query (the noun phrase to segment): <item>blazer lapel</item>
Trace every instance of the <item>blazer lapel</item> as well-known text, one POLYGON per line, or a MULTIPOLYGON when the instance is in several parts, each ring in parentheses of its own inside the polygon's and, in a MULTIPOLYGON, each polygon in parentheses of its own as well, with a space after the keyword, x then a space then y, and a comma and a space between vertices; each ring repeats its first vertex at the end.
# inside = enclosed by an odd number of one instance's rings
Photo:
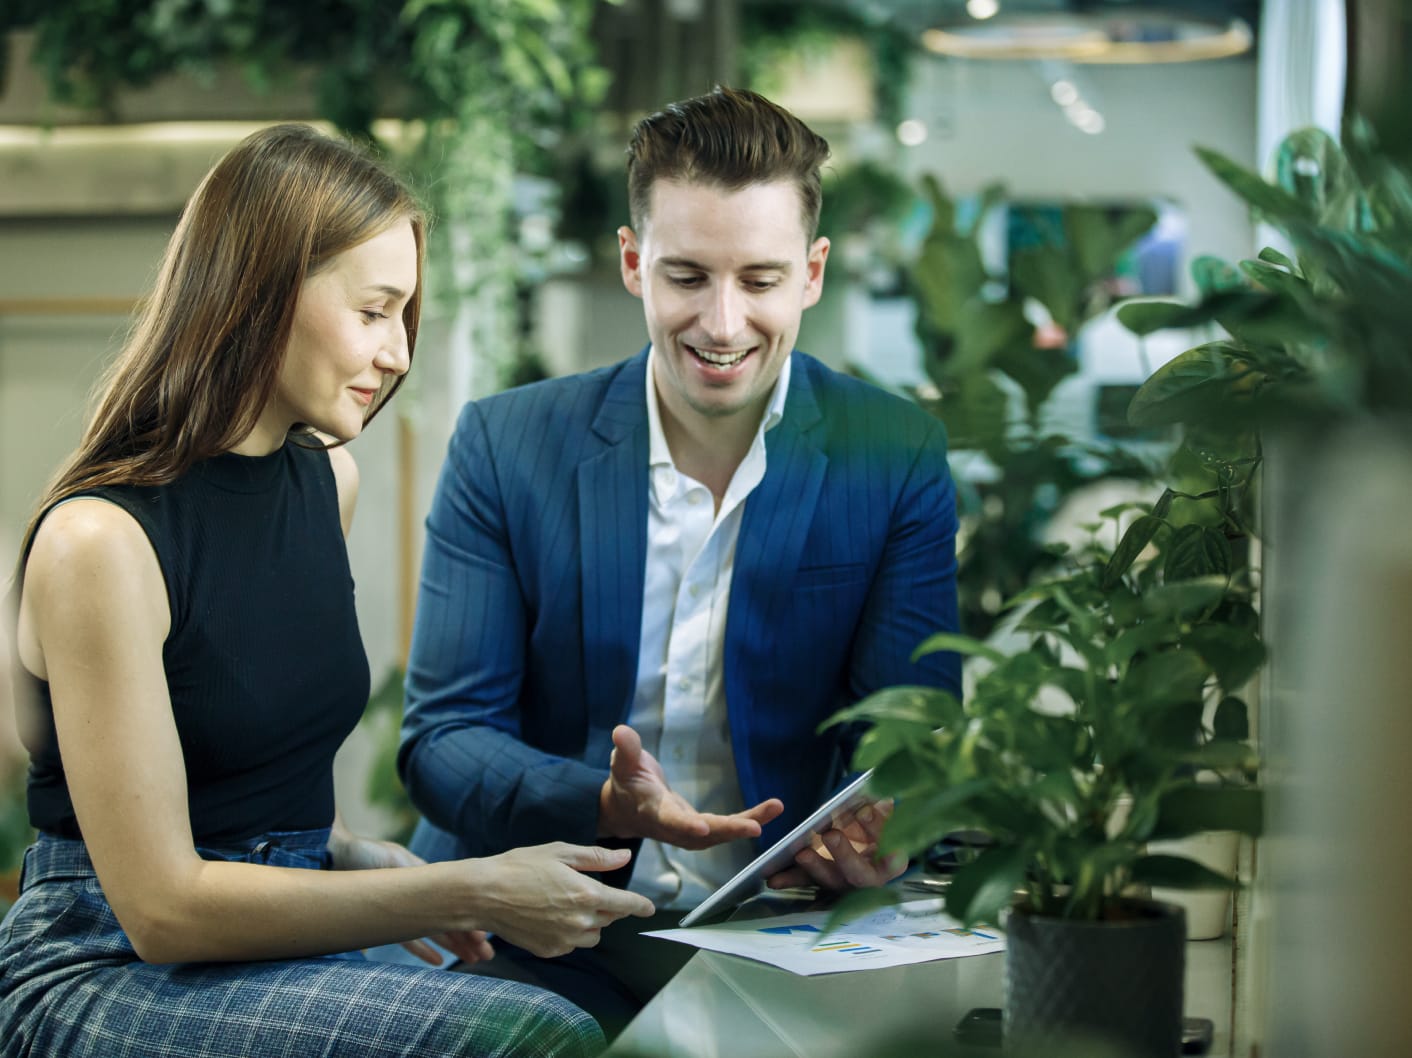
POLYGON ((753 761, 746 750, 751 719, 750 658, 775 657, 771 645, 779 633, 783 604, 787 601, 816 510, 829 459, 809 433, 822 418, 804 359, 795 357, 784 417, 766 436, 767 463, 765 476, 746 501, 737 546, 727 621, 725 655, 727 699, 737 770, 748 805, 759 789, 753 761))
POLYGON ((591 427, 604 446, 579 464, 577 476, 580 541, 583 645, 585 687, 593 722, 611 725, 626 719, 635 685, 641 630, 647 526, 647 473, 649 453, 645 400, 645 352, 623 366, 611 383, 591 427))

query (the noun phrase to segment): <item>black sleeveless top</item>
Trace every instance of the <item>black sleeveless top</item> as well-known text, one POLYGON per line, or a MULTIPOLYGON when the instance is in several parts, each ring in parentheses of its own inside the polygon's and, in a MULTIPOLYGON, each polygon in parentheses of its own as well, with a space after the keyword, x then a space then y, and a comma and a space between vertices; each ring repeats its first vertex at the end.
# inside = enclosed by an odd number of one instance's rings
MULTIPOLYGON (((369 693, 369 670, 356 622, 352 579, 341 529, 335 480, 327 453, 290 444, 262 458, 226 454, 201 463, 176 482, 162 487, 109 486, 87 492, 119 505, 138 521, 152 544, 166 582, 171 621, 162 656, 185 763, 192 829, 197 845, 234 844, 266 832, 329 826, 334 812, 332 765, 334 754, 363 712, 369 693)), ((32 745, 27 802, 33 827, 80 838, 56 741, 48 683, 28 678, 40 704, 39 744, 32 745)))

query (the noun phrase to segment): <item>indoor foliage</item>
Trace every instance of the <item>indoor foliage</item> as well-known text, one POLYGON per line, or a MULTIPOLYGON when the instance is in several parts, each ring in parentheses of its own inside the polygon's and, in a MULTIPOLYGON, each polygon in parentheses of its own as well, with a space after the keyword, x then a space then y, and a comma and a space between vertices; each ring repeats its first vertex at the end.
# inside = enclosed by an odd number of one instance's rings
POLYGON ((999 184, 984 189, 974 210, 963 211, 935 178, 923 182, 933 214, 933 222, 907 278, 918 304, 918 332, 924 351, 923 366, 941 397, 923 402, 946 422, 951 449, 982 453, 994 470, 981 481, 959 480, 962 528, 957 565, 962 627, 983 638, 995 624, 1002 603, 1057 566, 1058 555, 1042 541, 1043 528, 1062 503, 1080 488, 1106 478, 1146 480, 1152 469, 1120 445, 1086 445, 1048 428, 1045 407, 1056 387, 1079 369, 1078 359, 1069 345, 1084 324, 1109 308, 1115 299, 1109 281, 1123 253, 1154 224, 1156 213, 1146 206, 1116 210, 1076 203, 1062 207, 1055 229, 1042 241, 1012 254, 1008 276, 992 274, 981 253, 980 232, 987 217, 1006 197, 999 184), (1025 305, 1032 300, 1044 306, 1057 328, 1058 344, 1042 343, 1025 305))
POLYGON ((597 65, 590 33, 594 0, 334 0, 314 5, 265 0, 96 0, 58 4, 43 0, 14 0, 0 6, 0 37, 13 29, 33 32, 33 61, 43 72, 53 100, 113 117, 120 89, 141 88, 175 73, 208 80, 219 66, 239 69, 255 91, 272 96, 292 88, 312 90, 319 114, 352 138, 373 141, 375 118, 397 116, 409 122, 407 142, 393 144, 438 222, 432 229, 430 291, 443 306, 471 306, 466 335, 485 380, 494 379, 499 359, 513 352, 514 289, 519 261, 512 238, 512 185, 516 172, 544 169, 557 135, 586 121, 608 86, 608 73, 597 65))

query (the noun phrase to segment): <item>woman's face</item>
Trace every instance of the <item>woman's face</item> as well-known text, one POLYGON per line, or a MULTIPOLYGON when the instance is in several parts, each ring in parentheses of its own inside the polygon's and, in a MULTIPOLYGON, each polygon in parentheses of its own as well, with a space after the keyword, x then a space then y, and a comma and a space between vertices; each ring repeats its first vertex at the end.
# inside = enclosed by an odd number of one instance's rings
POLYGON ((416 243, 410 221, 404 221, 332 258, 325 266, 305 279, 296 306, 292 328, 275 392, 250 439, 267 452, 278 448, 291 426, 301 422, 340 440, 350 440, 360 433, 369 410, 382 389, 408 370, 410 359, 402 313, 415 289, 418 276, 416 243))

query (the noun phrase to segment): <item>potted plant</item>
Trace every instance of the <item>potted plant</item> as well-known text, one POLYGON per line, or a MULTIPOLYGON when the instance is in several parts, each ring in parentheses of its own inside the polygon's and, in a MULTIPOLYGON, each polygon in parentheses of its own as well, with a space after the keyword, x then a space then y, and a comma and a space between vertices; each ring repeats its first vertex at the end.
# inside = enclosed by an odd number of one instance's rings
POLYGON ((953 650, 969 656, 974 685, 963 702, 940 690, 910 687, 889 688, 836 715, 830 723, 868 723, 853 764, 876 769, 876 790, 898 802, 883 835, 887 848, 917 855, 951 831, 983 831, 990 842, 955 872, 946 897, 948 911, 967 924, 1005 919, 1009 934, 1005 1028, 1008 1038, 1046 1048, 1077 1030, 1144 1054, 1175 1055, 1179 1044, 1185 935, 1181 911, 1135 897, 1134 888, 1235 887, 1237 879, 1176 855, 1150 852, 1146 844, 1220 829, 1258 835, 1263 813, 1242 693, 1264 660, 1249 545, 1261 448, 1253 431, 1191 424, 1167 469, 1167 486, 1153 504, 1122 504, 1104 511, 1087 540, 1010 601, 991 640, 948 634, 933 636, 918 651, 953 650))
POLYGON ((878 790, 899 800, 883 834, 885 847, 917 852, 951 829, 984 829, 992 843, 957 872, 947 894, 947 909, 967 923, 1007 915, 1010 928, 1006 1028, 1015 1038, 1043 1039, 1054 1017, 1117 1038, 1137 1053, 1176 1054, 1181 972, 1180 941, 1143 966, 1130 964, 1097 1000, 1071 994, 1122 958, 1111 949, 1078 974, 1064 962, 1072 936, 1046 951, 1036 973, 1025 968, 1035 933, 1094 935, 1110 938, 1163 916, 1126 896, 1134 883, 1175 888, 1236 883, 1195 863, 1146 850, 1151 841, 1215 830, 1259 834, 1264 814, 1241 689, 1264 660, 1248 546, 1254 494, 1264 456, 1259 429, 1292 422, 1323 427, 1374 416, 1402 416, 1412 404, 1412 369, 1405 338, 1412 330, 1412 174, 1378 146, 1368 126, 1354 119, 1345 131, 1343 149, 1317 130, 1298 131, 1280 147, 1273 184, 1210 152, 1206 164, 1287 239, 1287 251, 1267 249, 1237 270, 1206 258, 1195 263, 1200 304, 1132 303, 1118 317, 1136 332, 1219 323, 1224 333, 1157 370, 1132 401, 1134 422, 1180 424, 1186 432, 1162 496, 1148 508, 1108 510, 1090 543, 1067 557, 1071 568, 1018 594, 1008 612, 1024 649, 1007 650, 963 636, 933 636, 920 650, 953 649, 974 657, 975 685, 965 704, 939 691, 906 687, 887 689, 837 715, 832 722, 868 721, 854 764, 877 767, 878 790), (1124 1016, 1123 994, 1168 988, 1141 1023, 1124 1016), (1133 983, 1155 963, 1161 967, 1150 987, 1133 983))

